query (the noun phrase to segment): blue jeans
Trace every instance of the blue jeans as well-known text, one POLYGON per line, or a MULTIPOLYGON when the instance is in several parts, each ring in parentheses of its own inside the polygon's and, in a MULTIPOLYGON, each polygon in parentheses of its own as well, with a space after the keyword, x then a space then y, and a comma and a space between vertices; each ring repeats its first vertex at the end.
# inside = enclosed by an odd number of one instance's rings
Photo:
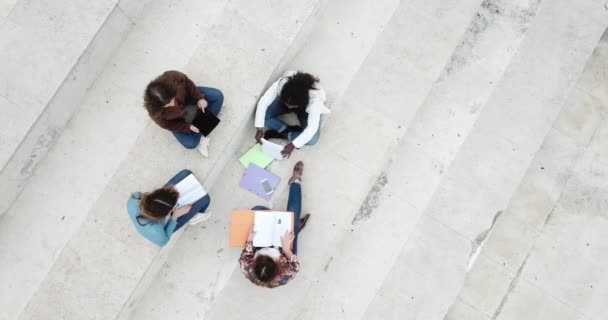
MULTIPOLYGON (((223 105, 224 97, 221 91, 217 89, 208 87, 197 87, 199 91, 205 95, 205 99, 208 103, 207 110, 216 116, 218 116, 223 105)), ((201 133, 189 132, 172 132, 176 138, 185 148, 189 149, 193 149, 197 147, 200 142, 202 135, 201 133)))
MULTIPOLYGON (((206 196, 197 201, 193 203, 190 211, 186 214, 182 216, 177 219, 177 224, 174 230, 174 232, 181 228, 183 226, 199 212, 205 212, 210 203, 210 198, 208 194, 206 196)), ((177 174, 172 178, 170 179, 166 185, 174 185, 185 178, 192 173, 190 170, 184 169, 177 174)))
MULTIPOLYGON (((301 183, 295 182, 290 185, 290 189, 288 198, 287 211, 294 212, 294 223, 295 237, 293 243, 293 253, 297 255, 297 243, 300 224, 300 220, 302 208, 302 196, 301 183)), ((269 208, 262 206, 256 206, 251 209, 254 210, 270 210, 269 208)))
MULTIPOLYGON (((265 117, 265 126, 274 130, 278 132, 282 132, 289 126, 278 117, 287 113, 283 106, 278 97, 268 106, 265 117)), ((295 132, 290 132, 288 135, 289 142, 295 140, 308 125, 308 113, 304 111, 300 112, 295 112, 300 123, 302 130, 295 132)), ((313 145, 317 143, 320 138, 320 127, 313 137, 306 145, 313 145)))

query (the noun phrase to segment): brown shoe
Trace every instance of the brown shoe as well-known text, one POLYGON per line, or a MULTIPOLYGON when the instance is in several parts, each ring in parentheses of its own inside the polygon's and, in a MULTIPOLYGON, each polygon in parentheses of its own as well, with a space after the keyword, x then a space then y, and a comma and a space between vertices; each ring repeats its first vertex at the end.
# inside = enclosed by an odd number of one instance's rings
POLYGON ((305 214, 305 216, 300 219, 300 221, 298 233, 304 228, 307 222, 310 217, 310 214, 305 214))
POLYGON ((289 180, 289 184, 296 180, 301 180, 302 178, 304 167, 304 165, 302 161, 300 161, 295 164, 291 178, 289 180))

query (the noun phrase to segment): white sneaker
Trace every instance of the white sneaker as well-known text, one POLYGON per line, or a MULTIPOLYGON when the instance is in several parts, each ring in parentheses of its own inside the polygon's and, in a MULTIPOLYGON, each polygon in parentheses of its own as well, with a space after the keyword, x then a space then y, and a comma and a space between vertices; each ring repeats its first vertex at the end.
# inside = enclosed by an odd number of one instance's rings
POLYGON ((204 213, 197 213, 194 217, 189 220, 188 224, 191 225, 195 225, 207 219, 211 216, 211 213, 208 211, 204 213))
POLYGON ((201 140, 197 149, 203 156, 207 158, 209 156, 208 151, 209 144, 210 140, 208 137, 203 137, 201 140))

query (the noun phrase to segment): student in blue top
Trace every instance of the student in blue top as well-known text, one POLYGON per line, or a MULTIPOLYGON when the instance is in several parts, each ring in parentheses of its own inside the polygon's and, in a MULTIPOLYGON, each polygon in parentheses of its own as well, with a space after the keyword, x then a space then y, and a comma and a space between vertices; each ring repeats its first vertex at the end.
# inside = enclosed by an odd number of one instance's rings
POLYGON ((187 223, 191 225, 196 224, 208 218, 210 213, 204 213, 210 203, 210 197, 207 195, 192 204, 177 208, 177 201, 179 197, 179 192, 172 186, 192 173, 188 170, 183 170, 170 180, 164 187, 151 192, 134 192, 131 196, 127 203, 128 214, 138 232, 143 236, 155 244, 162 247, 168 242, 173 233, 181 228, 187 223))

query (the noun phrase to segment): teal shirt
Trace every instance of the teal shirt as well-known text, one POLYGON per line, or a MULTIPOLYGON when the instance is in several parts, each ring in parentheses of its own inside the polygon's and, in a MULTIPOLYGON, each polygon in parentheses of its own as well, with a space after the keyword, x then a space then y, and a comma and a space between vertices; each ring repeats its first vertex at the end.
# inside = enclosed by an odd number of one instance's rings
POLYGON ((162 247, 168 242, 175 229, 177 222, 171 218, 167 221, 149 221, 144 218, 139 220, 146 220, 146 222, 141 221, 147 225, 141 226, 137 220, 137 216, 141 216, 140 205, 140 200, 138 199, 141 195, 141 192, 134 192, 127 202, 127 208, 129 216, 136 229, 141 235, 157 245, 162 247))

